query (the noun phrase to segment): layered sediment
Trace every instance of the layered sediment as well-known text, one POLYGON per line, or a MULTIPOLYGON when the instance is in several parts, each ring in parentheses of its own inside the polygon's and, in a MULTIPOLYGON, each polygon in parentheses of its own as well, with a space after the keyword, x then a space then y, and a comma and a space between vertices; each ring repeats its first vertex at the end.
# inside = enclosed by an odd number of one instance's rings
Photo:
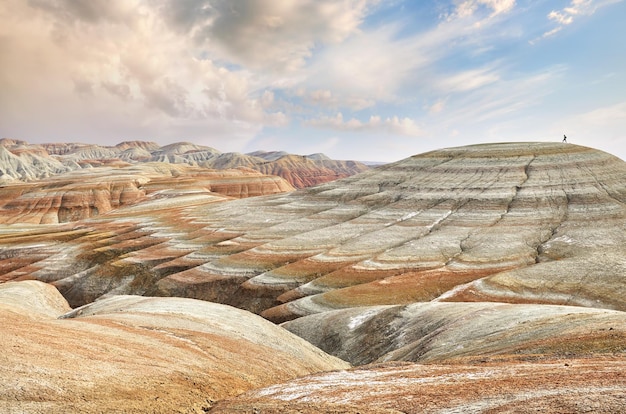
POLYGON ((601 354, 626 354, 626 312, 569 306, 491 303, 487 302, 461 303, 427 302, 400 306, 361 307, 316 314, 300 318, 283 324, 285 328, 325 351, 355 365, 362 365, 378 362, 401 361, 424 363, 446 363, 474 356, 493 357, 501 355, 531 356, 544 355, 559 356, 601 354))
POLYGON ((256 171, 247 169, 211 170, 183 165, 174 165, 158 163, 147 163, 134 166, 126 164, 119 166, 105 166, 68 172, 40 180, 0 187, 0 223, 18 223, 51 224, 77 221, 109 213, 113 210, 158 198, 179 198, 183 196, 192 196, 198 199, 203 197, 208 203, 218 199, 241 198, 293 191, 294 187, 279 177, 264 175, 256 171))
POLYGON ((126 141, 113 146, 103 146, 92 144, 70 143, 54 143, 35 145, 25 141, 3 138, 0 142, 0 185, 35 180, 53 176, 71 171, 106 166, 140 165, 144 163, 162 163, 222 170, 240 168, 247 168, 265 174, 280 176, 296 188, 308 187, 356 174, 367 170, 369 167, 357 161, 344 161, 332 160, 322 154, 314 154, 310 156, 295 155, 282 152, 267 152, 259 151, 251 154, 229 153, 222 153, 216 149, 187 142, 179 142, 160 147, 157 143, 140 141, 126 141))
POLYGON ((626 405, 624 399, 626 362, 621 358, 607 356, 598 358, 544 359, 487 358, 456 364, 434 365, 418 365, 406 363, 389 363, 350 370, 318 374, 252 391, 236 398, 217 403, 211 412, 217 414, 250 412, 300 414, 346 414, 455 413, 489 413, 493 414, 546 412, 555 413, 576 413, 589 412, 607 414, 624 412, 626 405))
POLYGON ((33 278, 56 284, 73 306, 83 304, 109 292, 189 297, 226 303, 258 313, 277 323, 322 311, 359 306, 406 304, 430 301, 482 301, 574 305, 620 310, 626 309, 624 280, 626 265, 623 260, 626 232, 626 164, 620 159, 594 149, 557 143, 516 143, 483 145, 446 149, 422 154, 347 178, 296 192, 218 203, 193 203, 168 207, 154 199, 109 213, 106 217, 80 221, 69 232, 63 227, 47 228, 36 242, 28 232, 43 230, 3 228, 0 237, 5 265, 1 280, 33 278))
POLYGON ((73 311, 53 286, 36 281, 0 284, 0 317, 2 321, 0 368, 0 412, 44 412, 48 413, 93 412, 171 413, 176 412, 201 413, 209 411, 216 401, 252 389, 316 372, 347 368, 348 364, 324 353, 294 335, 255 315, 227 306, 182 298, 151 298, 132 296, 116 296, 73 311))
MULTIPOLYGON (((450 148, 422 154, 336 181, 301 190, 234 200, 251 190, 217 193, 213 183, 178 174, 134 186, 141 193, 129 203, 102 214, 64 223, 42 225, 35 221, 0 225, 0 282, 25 281, 0 284, 1 346, 6 349, 0 369, 5 411, 49 408, 53 412, 130 408, 151 412, 187 411, 293 413, 495 412, 532 411, 563 412, 625 412, 626 298, 626 163, 610 154, 580 146, 557 143, 509 143, 450 148), (283 326, 276 326, 244 310, 253 312, 283 326), (352 369, 328 353, 360 367, 352 369), (84 366, 87 373, 74 371, 67 366, 84 366), (295 341, 287 330, 309 341, 295 341)), ((211 151, 178 145, 176 151, 211 151)), ((256 154, 270 159, 284 154, 256 154)))

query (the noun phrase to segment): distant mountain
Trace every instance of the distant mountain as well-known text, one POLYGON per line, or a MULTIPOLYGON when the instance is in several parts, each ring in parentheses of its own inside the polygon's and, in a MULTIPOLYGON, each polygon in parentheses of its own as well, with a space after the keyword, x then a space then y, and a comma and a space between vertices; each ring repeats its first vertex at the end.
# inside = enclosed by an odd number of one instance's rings
POLYGON ((245 155, 249 155, 255 157, 261 158, 267 161, 273 161, 277 160, 282 157, 289 155, 290 154, 284 151, 256 151, 254 152, 248 153, 245 155))
POLYGON ((353 161, 334 161, 322 154, 315 154, 307 156, 295 156, 282 151, 267 152, 259 151, 250 154, 230 153, 223 153, 213 148, 186 142, 179 142, 160 147, 155 142, 137 141, 126 141, 113 146, 101 146, 92 144, 72 143, 56 143, 33 145, 24 141, 5 138, 0 141, 0 161, 5 161, 0 164, 0 184, 16 181, 29 181, 73 170, 115 164, 115 159, 130 164, 156 162, 187 165, 213 169, 223 169, 245 167, 267 174, 277 175, 285 179, 296 188, 308 187, 359 173, 368 169, 366 165, 353 161))
POLYGON ((283 177, 295 187, 300 188, 309 187, 347 177, 355 174, 355 172, 363 172, 369 168, 358 162, 352 161, 336 161, 323 157, 310 158, 306 156, 286 155, 272 161, 257 164, 254 168, 268 175, 275 175, 283 177))
POLYGON ((16 181, 37 179, 69 171, 73 168, 54 158, 50 157, 43 149, 43 154, 41 148, 34 148, 30 151, 25 150, 20 146, 13 148, 14 152, 11 151, 4 146, 0 144, 0 185, 11 183, 16 181))
POLYGON ((125 150, 135 148, 142 149, 148 151, 155 151, 160 148, 158 144, 154 142, 144 141, 125 141, 116 145, 116 149, 117 148, 121 150, 125 150))
POLYGON ((206 151, 216 153, 220 152, 210 147, 195 144, 188 142, 177 142, 159 148, 153 151, 154 153, 177 154, 183 154, 196 151, 206 151))
POLYGON ((306 155, 306 159, 307 158, 311 160, 324 161, 331 161, 331 159, 329 157, 322 153, 314 153, 316 154, 312 154, 306 155))

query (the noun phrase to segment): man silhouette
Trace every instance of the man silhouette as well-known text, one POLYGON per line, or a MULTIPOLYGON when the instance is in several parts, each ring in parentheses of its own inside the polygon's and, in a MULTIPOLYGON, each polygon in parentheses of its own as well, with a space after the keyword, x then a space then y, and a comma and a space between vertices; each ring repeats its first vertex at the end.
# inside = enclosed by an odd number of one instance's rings
POLYGON ((565 134, 562 141, 562 142, 567 143, 567 138, 565 134))

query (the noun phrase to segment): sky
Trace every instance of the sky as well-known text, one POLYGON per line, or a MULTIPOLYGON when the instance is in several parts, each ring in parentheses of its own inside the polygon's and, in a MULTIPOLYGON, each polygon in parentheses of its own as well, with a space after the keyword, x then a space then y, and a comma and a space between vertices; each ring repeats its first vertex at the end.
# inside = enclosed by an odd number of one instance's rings
POLYGON ((569 142, 601 149, 626 159, 626 0, 379 0, 1 0, 0 5, 0 136, 34 142, 79 142, 111 145, 130 140, 154 141, 162 145, 183 141, 209 146, 223 152, 284 151, 303 155, 321 152, 335 159, 390 162, 435 149, 490 142, 535 141, 560 141, 566 133, 569 142))

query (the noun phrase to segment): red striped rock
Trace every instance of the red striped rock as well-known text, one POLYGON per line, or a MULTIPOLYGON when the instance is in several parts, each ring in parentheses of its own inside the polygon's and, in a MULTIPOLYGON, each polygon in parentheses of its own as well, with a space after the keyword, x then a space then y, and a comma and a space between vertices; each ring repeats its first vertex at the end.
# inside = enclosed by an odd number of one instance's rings
MULTIPOLYGON (((558 143, 514 143, 471 146, 433 151, 337 181, 294 192, 234 200, 208 195, 208 189, 177 188, 169 180, 145 185, 146 197, 107 214, 70 223, 47 225, 24 224, 0 225, 0 281, 35 279, 55 285, 72 307, 94 302, 77 320, 45 321, 19 332, 25 343, 37 344, 39 333, 70 321, 81 323, 48 336, 58 342, 98 324, 96 343, 124 321, 124 330, 149 337, 150 350, 158 351, 151 335, 159 335, 158 345, 173 339, 169 327, 151 331, 140 306, 118 316, 120 295, 181 296, 229 304, 263 315, 313 343, 354 364, 377 362, 383 364, 280 382, 262 375, 276 359, 227 361, 239 389, 274 384, 213 406, 212 412, 360 412, 377 413, 439 411, 510 412, 514 410, 624 412, 626 277, 626 164, 615 156, 593 149, 558 143)), ((196 402, 193 390, 192 383, 180 377, 167 377, 172 402, 180 395, 196 402)), ((231 314, 223 329, 233 322, 236 332, 248 328, 247 316, 231 314)), ((3 365, 9 378, 21 369, 13 358, 3 365)), ((169 304, 150 300, 152 313, 167 311, 169 304)), ((201 381, 202 394, 227 396, 201 381)), ((189 361, 190 372, 202 371, 201 363, 189 361)), ((141 392, 138 402, 145 402, 155 395, 141 392)), ((291 372, 302 373, 290 365, 285 367, 285 381, 291 372)), ((25 402, 37 397, 37 392, 19 397, 25 402)), ((158 378, 162 371, 150 368, 150 378, 158 378)), ((160 385, 145 379, 146 390, 160 385)), ((80 361, 64 354, 60 361, 80 361)), ((223 349, 235 348, 240 342, 230 342, 223 349)), ((21 318, 11 326, 26 326, 21 318)))
POLYGON ((242 169, 218 171, 186 166, 153 163, 134 166, 127 165, 91 168, 54 176, 44 180, 21 183, 0 187, 0 223, 24 223, 49 224, 76 221, 104 214, 121 207, 128 206, 153 198, 172 197, 179 197, 183 195, 205 196, 210 199, 222 196, 240 198, 292 191, 293 187, 279 177, 263 175, 255 171, 242 169))
POLYGON ((77 223, 90 237, 50 228, 37 243, 23 233, 35 230, 6 228, 0 238, 6 258, 19 255, 21 266, 7 264, 8 271, 0 276, 4 280, 29 277, 56 283, 75 307, 110 291, 137 294, 180 295, 201 298, 221 298, 226 303, 251 310, 278 322, 322 311, 355 306, 405 304, 421 301, 502 301, 514 303, 569 304, 624 310, 626 264, 622 261, 625 243, 626 164, 618 158, 594 149, 558 143, 518 143, 481 145, 433 151, 351 177, 298 192, 219 203, 199 200, 201 193, 188 194, 177 202, 166 195, 176 190, 158 187, 157 196, 99 218, 77 223), (119 236, 108 230, 119 222, 136 237, 120 245, 119 236))
POLYGON ((571 413, 590 412, 607 414, 625 412, 624 392, 626 385, 626 360, 608 356, 593 359, 580 358, 562 359, 530 358, 520 360, 511 358, 485 359, 457 364, 435 365, 419 365, 404 363, 390 363, 343 371, 318 374, 248 392, 238 397, 218 403, 210 413, 231 414, 247 412, 299 414, 337 414, 462 413, 571 413))
POLYGON ((349 176, 367 170, 367 166, 357 161, 340 161, 332 160, 321 153, 308 156, 300 156, 279 152, 270 153, 259 151, 251 154, 229 153, 222 153, 212 148, 187 142, 179 142, 160 147, 154 142, 128 141, 112 146, 103 146, 92 144, 70 143, 57 143, 32 145, 24 141, 5 138, 0 140, 0 184, 18 181, 28 181, 56 175, 73 170, 106 166, 122 166, 152 162, 158 162, 223 170, 245 167, 269 175, 276 175, 283 178, 296 188, 301 188, 311 186, 349 176))

